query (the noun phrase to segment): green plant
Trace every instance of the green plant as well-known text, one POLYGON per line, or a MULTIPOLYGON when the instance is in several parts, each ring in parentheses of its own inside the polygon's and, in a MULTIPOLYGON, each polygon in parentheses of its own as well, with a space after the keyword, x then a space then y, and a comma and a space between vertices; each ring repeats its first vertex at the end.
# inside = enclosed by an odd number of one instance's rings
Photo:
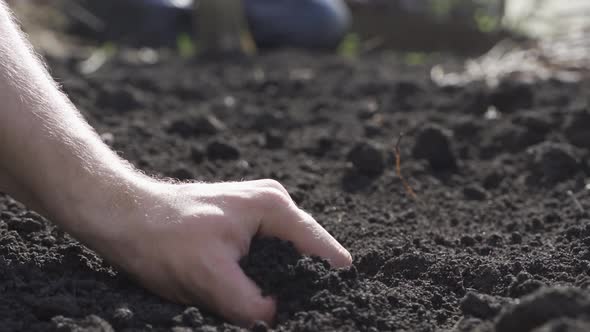
POLYGON ((337 52, 342 56, 349 58, 357 58, 360 53, 361 44, 360 37, 355 33, 348 33, 344 38, 340 44, 337 52))
POLYGON ((195 43, 191 37, 187 34, 183 33, 179 35, 178 34, 176 42, 177 46, 177 50, 180 56, 186 58, 194 56, 197 52, 197 47, 195 43))
POLYGON ((404 62, 408 65, 419 65, 424 64, 427 58, 427 54, 423 52, 409 52, 405 54, 404 58, 404 62))
POLYGON ((500 23, 501 18, 496 16, 496 17, 489 14, 482 8, 477 8, 474 14, 474 20, 478 29, 482 32, 487 33, 491 32, 497 29, 500 23))

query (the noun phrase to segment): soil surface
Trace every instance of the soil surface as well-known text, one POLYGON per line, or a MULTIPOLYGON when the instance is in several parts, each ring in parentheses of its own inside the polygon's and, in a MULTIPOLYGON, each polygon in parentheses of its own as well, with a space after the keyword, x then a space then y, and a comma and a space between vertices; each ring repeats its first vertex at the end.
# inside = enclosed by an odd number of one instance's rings
MULTIPOLYGON (((532 84, 507 80, 492 90, 476 83, 465 87, 436 87, 429 79, 429 66, 407 67, 390 55, 378 55, 359 61, 286 52, 244 61, 209 63, 167 57, 152 65, 143 65, 119 57, 89 76, 78 74, 76 60, 49 60, 52 73, 103 139, 138 168, 156 176, 184 180, 211 181, 271 178, 282 181, 299 205, 314 215, 354 255, 354 267, 335 271, 319 258, 301 256, 288 244, 276 239, 257 239, 241 263, 245 270, 268 293, 279 297, 277 326, 256 325, 253 330, 304 331, 590 331, 590 198, 586 183, 590 170, 590 84, 553 81, 532 84), (394 146, 401 132, 401 171, 418 197, 409 196, 395 170, 394 146)), ((58 228, 5 195, 0 196, 0 331, 80 331, 143 330, 206 331, 239 329, 205 310, 168 303, 144 290, 58 228)))

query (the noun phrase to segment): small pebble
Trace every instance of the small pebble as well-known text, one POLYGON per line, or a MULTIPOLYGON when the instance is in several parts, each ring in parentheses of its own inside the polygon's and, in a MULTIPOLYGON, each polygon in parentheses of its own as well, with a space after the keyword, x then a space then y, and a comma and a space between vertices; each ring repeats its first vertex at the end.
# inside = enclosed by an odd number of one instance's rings
POLYGON ((179 165, 171 174, 171 177, 182 181, 187 180, 194 178, 194 174, 187 167, 183 165, 179 165))
POLYGON ((194 145, 196 146, 191 146, 190 151, 190 158, 196 163, 201 163, 205 158, 205 153, 204 149, 200 146, 198 146, 194 145))
POLYGON ((252 327, 251 330, 253 332, 266 332, 268 331, 268 327, 266 323, 262 321, 256 321, 252 327))
POLYGON ((464 315, 467 315, 483 319, 488 319, 493 318, 497 314, 498 314, 501 308, 501 303, 494 297, 486 294, 482 294, 471 291, 470 290, 463 298, 460 303, 460 307, 464 315))
POLYGON ((517 232, 513 232, 510 237, 510 240, 512 244, 518 244, 522 243, 522 236, 517 232))
POLYGON ((227 143, 219 141, 211 141, 207 146, 207 155, 209 159, 214 160, 219 160, 217 159, 226 160, 237 160, 240 156, 240 152, 238 148, 234 145, 227 143))
POLYGON ((472 246, 476 244, 476 240, 472 237, 467 235, 465 235, 460 238, 461 245, 468 247, 472 246))
POLYGON ((377 176, 384 172, 385 166, 385 155, 383 147, 376 143, 368 141, 362 141, 364 142, 357 143, 350 151, 348 155, 348 161, 352 162, 353 165, 356 170, 363 174, 371 176, 377 176))
POLYGON ((487 195, 486 190, 477 185, 472 185, 463 188, 463 194, 466 200, 481 201, 485 200, 487 199, 487 195))
POLYGON ((553 183, 559 182, 570 178, 580 171, 580 162, 576 155, 575 150, 571 145, 562 143, 544 142, 527 149, 530 160, 532 171, 534 177, 540 177, 544 182, 553 183))
POLYGON ((106 321, 100 317, 95 315, 89 315, 84 318, 80 319, 70 318, 62 316, 57 316, 52 318, 51 321, 53 323, 55 331, 66 332, 92 331, 94 332, 113 332, 114 330, 110 324, 106 321))
POLYGON ((186 138, 201 135, 213 135, 225 130, 226 130, 225 124, 212 115, 207 115, 197 114, 195 115, 179 116, 168 125, 167 130, 170 133, 174 133, 186 138))
POLYGON ((544 288, 524 297, 514 305, 502 311, 496 322, 496 331, 513 332, 530 331, 543 324, 557 318, 575 318, 587 314, 590 309, 590 298, 587 292, 578 288, 568 287, 554 287, 550 288, 544 288))
POLYGON ((416 142, 413 149, 413 157, 420 159, 426 159, 434 170, 455 169, 457 166, 457 160, 451 145, 452 137, 452 133, 448 130, 437 125, 429 124, 419 130, 416 136, 416 142))
POLYGON ((112 146, 114 142, 114 138, 115 139, 113 134, 109 132, 105 132, 100 135, 101 140, 106 144, 110 146, 112 146))
POLYGON ((122 307, 115 309, 113 313, 113 324, 114 322, 117 328, 130 326, 129 325, 134 317, 134 313, 127 307, 122 307))
POLYGON ((196 327, 197 327, 203 324, 203 317, 199 309, 194 307, 188 307, 182 314, 182 319, 184 323, 185 324, 189 326, 196 327))
POLYGON ((529 109, 533 104, 534 100, 533 87, 525 82, 512 79, 507 79, 500 82, 500 83, 490 95, 490 103, 503 113, 512 113, 518 110, 529 109))
POLYGON ((578 147, 590 149, 590 130, 587 129, 590 128, 590 110, 585 109, 574 113, 567 118, 563 133, 570 143, 578 147))
POLYGON ((212 134, 216 134, 227 129, 226 125, 220 120, 216 117, 212 115, 202 115, 194 118, 193 121, 194 128, 200 133, 212 135, 212 134))
POLYGON ((277 149, 283 147, 285 142, 285 135, 284 133, 277 130, 270 130, 265 132, 264 139, 264 145, 266 148, 273 149, 277 149))

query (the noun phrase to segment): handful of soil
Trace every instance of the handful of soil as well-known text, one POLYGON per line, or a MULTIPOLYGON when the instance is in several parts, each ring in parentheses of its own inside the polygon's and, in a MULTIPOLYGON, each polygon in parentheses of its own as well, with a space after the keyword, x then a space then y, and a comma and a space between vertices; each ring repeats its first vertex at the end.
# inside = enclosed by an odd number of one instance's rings
POLYGON ((278 302, 277 323, 288 320, 293 314, 301 310, 309 310, 339 306, 338 301, 334 301, 335 297, 346 294, 346 290, 356 279, 357 275, 355 267, 344 269, 331 269, 328 262, 318 257, 309 257, 301 255, 295 248, 291 242, 281 240, 277 238, 255 238, 251 243, 249 255, 241 259, 240 264, 246 275, 256 282, 262 290, 265 296, 270 295, 275 296, 278 302), (322 292, 323 301, 319 302, 315 295, 322 292))

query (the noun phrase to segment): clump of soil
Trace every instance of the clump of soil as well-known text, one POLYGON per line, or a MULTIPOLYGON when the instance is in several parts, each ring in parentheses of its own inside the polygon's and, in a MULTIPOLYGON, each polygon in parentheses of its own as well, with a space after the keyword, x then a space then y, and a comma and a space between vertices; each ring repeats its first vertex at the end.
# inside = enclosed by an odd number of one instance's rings
POLYGON ((452 133, 447 129, 435 124, 428 124, 420 128, 416 135, 416 142, 413 151, 413 156, 418 159, 422 158, 428 160, 431 167, 435 170, 454 170, 457 166, 457 161, 452 146, 452 133))
MULTIPOLYGON (((589 173, 590 148, 583 139, 588 105, 579 97, 588 95, 589 82, 504 83, 493 91, 480 84, 441 88, 431 83, 428 66, 407 67, 391 55, 377 55, 353 63, 334 56, 310 56, 289 52, 263 56, 243 62, 200 63, 162 55, 160 64, 140 65, 117 57, 92 75, 81 76, 70 62, 50 59, 50 67, 76 105, 116 151, 148 174, 197 181, 219 181, 273 178, 284 184, 296 202, 308 211, 354 255, 352 268, 335 270, 320 258, 300 256, 291 245, 276 239, 256 239, 241 265, 266 293, 278 296, 277 326, 255 325, 255 331, 405 330, 410 331, 587 331, 590 276, 590 192, 586 189, 589 173), (400 132, 406 133, 401 149, 401 169, 419 199, 410 198, 396 172, 392 154, 400 132), (486 111, 496 106, 493 117, 486 111)), ((0 200, 0 329, 32 331, 121 330, 240 330, 203 308, 173 304, 147 292, 48 221, 3 194, 0 200)))
POLYGON ((348 158, 358 172, 370 176, 376 176, 381 174, 386 169, 386 155, 382 146, 370 141, 363 141, 355 145, 350 151, 348 155, 348 158))

